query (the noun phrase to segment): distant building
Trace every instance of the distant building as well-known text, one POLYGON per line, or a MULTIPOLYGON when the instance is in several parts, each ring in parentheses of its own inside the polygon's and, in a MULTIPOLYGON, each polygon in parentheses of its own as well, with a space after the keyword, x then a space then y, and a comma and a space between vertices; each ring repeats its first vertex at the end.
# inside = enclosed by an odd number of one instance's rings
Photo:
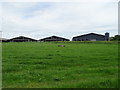
POLYGON ((22 36, 18 36, 20 37, 16 37, 8 40, 8 42, 37 42, 37 40, 30 38, 22 36))
POLYGON ((89 34, 82 35, 74 37, 73 37, 72 41, 108 41, 109 39, 109 33, 105 33, 105 35, 97 34, 93 33, 89 33, 89 34))
POLYGON ((68 39, 56 36, 50 36, 52 37, 48 37, 38 40, 41 41, 45 41, 43 42, 48 41, 71 41, 68 39))
POLYGON ((0 38, 0 42, 7 42, 8 39, 4 38, 0 38))

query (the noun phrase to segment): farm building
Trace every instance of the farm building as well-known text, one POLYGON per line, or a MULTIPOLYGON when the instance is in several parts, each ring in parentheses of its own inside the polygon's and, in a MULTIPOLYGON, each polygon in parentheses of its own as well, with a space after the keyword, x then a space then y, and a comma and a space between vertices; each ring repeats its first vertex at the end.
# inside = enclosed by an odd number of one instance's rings
POLYGON ((8 39, 4 38, 0 38, 0 42, 7 42, 8 39))
POLYGON ((109 39, 109 33, 105 33, 105 35, 98 34, 94 33, 90 33, 88 34, 82 35, 74 37, 73 37, 72 41, 108 41, 109 39))
POLYGON ((69 41, 69 39, 64 38, 56 36, 50 36, 52 37, 48 37, 38 40, 41 41, 69 41))
POLYGON ((37 40, 30 38, 22 36, 18 36, 20 37, 16 37, 8 40, 8 42, 37 42, 37 40))

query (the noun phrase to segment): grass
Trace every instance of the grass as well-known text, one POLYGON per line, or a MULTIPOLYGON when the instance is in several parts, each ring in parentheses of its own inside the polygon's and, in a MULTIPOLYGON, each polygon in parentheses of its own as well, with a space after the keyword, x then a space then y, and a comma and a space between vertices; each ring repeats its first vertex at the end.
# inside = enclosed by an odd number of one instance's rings
POLYGON ((118 74, 118 47, 117 43, 113 42, 61 42, 46 42, 41 43, 39 42, 37 43, 28 42, 24 43, 3 43, 3 54, 2 52, 3 58, 3 88, 117 88, 118 86, 117 82, 118 80, 117 76, 118 74), (65 47, 59 47, 56 45, 65 45, 65 47))

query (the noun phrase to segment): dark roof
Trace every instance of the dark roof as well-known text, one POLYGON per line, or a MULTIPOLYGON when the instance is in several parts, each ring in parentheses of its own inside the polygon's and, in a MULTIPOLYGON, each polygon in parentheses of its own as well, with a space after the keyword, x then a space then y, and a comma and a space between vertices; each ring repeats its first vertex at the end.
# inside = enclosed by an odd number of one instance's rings
POLYGON ((74 37, 73 38, 86 36, 89 35, 95 35, 105 37, 105 35, 98 34, 94 33, 88 33, 90 34, 86 34, 74 37))
POLYGON ((28 37, 20 36, 18 37, 16 37, 8 40, 18 39, 21 38, 19 39, 23 38, 27 39, 36 40, 28 37))
POLYGON ((52 38, 58 38, 66 40, 70 40, 68 39, 56 36, 49 36, 51 37, 47 37, 39 40, 42 40, 52 38))

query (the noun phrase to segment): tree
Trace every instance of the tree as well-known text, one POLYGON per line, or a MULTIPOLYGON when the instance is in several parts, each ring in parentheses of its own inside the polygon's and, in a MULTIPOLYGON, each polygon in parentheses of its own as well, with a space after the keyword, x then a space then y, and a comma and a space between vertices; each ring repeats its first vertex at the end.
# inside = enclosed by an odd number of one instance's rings
POLYGON ((120 41, 120 35, 115 35, 114 37, 110 37, 110 41, 120 41))

